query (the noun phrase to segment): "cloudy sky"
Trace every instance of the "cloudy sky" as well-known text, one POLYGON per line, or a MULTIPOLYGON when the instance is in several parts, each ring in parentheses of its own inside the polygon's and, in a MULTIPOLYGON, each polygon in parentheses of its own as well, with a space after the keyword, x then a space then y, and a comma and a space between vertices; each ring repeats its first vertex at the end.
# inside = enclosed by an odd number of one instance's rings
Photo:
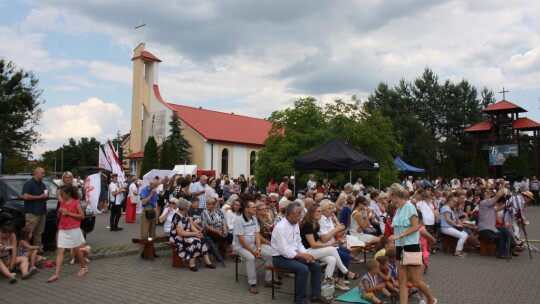
POLYGON ((506 99, 528 110, 528 117, 540 122, 540 1, 509 1, 489 0, 461 1, 423 0, 307 0, 303 1, 285 0, 262 1, 250 0, 169 0, 153 1, 84 0, 0 0, 0 57, 13 61, 21 68, 32 71, 39 78, 45 104, 40 128, 46 143, 35 149, 37 155, 45 150, 56 149, 70 137, 94 136, 101 140, 114 137, 117 131, 129 132, 133 49, 142 41, 146 43, 146 49, 161 59, 159 80, 162 96, 169 102, 266 118, 272 111, 287 108, 299 97, 314 96, 322 103, 338 98, 349 100, 353 94, 365 99, 381 81, 394 85, 402 78, 411 80, 429 66, 442 81, 466 79, 478 88, 487 87, 496 92, 507 89, 506 99), (141 19, 146 25, 142 31, 135 30, 141 19))

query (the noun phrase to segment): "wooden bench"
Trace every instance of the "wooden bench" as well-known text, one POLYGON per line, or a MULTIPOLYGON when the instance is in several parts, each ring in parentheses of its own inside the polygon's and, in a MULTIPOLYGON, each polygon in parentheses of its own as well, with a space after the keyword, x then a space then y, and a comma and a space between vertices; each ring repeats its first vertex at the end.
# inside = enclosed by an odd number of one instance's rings
POLYGON ((370 252, 374 252, 375 246, 375 244, 367 244, 364 246, 352 246, 350 249, 351 256, 352 258, 356 258, 359 254, 363 252, 364 258, 364 264, 367 260, 367 253, 370 252))
POLYGON ((295 300, 296 298, 296 278, 295 274, 292 270, 288 269, 280 268, 273 265, 267 265, 269 266, 265 266, 265 270, 269 270, 272 271, 272 282, 273 282, 278 278, 275 278, 275 273, 278 272, 284 273, 291 274, 294 276, 294 284, 293 293, 282 291, 275 291, 274 285, 273 283, 271 288, 272 292, 272 298, 274 301, 275 297, 275 292, 277 292, 287 294, 292 294, 295 300))
POLYGON ((145 238, 142 239, 138 238, 132 238, 132 243, 144 245, 143 255, 142 256, 146 259, 152 261, 154 260, 155 247, 154 246, 155 243, 162 243, 169 242, 169 237, 165 236, 159 236, 161 237, 145 238))
MULTIPOLYGON (((286 294, 290 294, 293 295, 294 299, 296 299, 296 278, 295 274, 292 270, 283 268, 280 268, 273 265, 267 265, 269 266, 265 266, 265 270, 269 270, 272 271, 272 282, 276 282, 275 273, 279 272, 281 273, 292 274, 294 279, 294 289, 293 293, 288 292, 284 291, 275 291, 276 287, 273 283, 271 287, 272 291, 272 299, 275 299, 275 295, 274 297, 275 292, 286 294)), ((327 265, 327 264, 323 262, 317 261, 320 264, 321 272, 322 273, 327 265)))
POLYGON ((456 249, 458 239, 454 237, 449 235, 443 234, 442 241, 442 251, 454 254, 456 249))
POLYGON ((495 256, 495 250, 497 239, 493 239, 489 238, 479 237, 480 245, 480 255, 483 256, 495 256))

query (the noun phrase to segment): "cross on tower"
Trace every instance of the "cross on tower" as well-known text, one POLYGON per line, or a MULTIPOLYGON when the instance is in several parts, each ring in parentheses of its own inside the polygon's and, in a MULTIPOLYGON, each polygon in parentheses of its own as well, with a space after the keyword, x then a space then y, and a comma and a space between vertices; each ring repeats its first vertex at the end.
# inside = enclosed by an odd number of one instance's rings
POLYGON ((140 41, 138 42, 142 42, 142 28, 147 25, 142 23, 142 19, 141 17, 139 25, 134 28, 137 30, 139 30, 139 39, 140 41))
POLYGON ((510 91, 506 90, 505 89, 503 85, 503 90, 498 93, 502 93, 503 95, 503 100, 507 100, 505 98, 505 93, 510 91))

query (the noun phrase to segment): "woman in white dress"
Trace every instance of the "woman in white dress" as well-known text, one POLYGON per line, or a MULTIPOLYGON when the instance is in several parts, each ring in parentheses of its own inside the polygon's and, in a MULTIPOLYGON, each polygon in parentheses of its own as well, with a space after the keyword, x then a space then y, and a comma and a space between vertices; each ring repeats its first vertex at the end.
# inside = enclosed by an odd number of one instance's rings
POLYGON ((365 212, 363 212, 367 207, 368 202, 364 196, 358 196, 355 201, 353 205, 352 210, 351 217, 349 221, 350 224, 349 229, 349 234, 356 237, 367 244, 375 244, 379 242, 379 237, 364 233, 364 229, 369 226, 369 220, 368 220, 365 212))

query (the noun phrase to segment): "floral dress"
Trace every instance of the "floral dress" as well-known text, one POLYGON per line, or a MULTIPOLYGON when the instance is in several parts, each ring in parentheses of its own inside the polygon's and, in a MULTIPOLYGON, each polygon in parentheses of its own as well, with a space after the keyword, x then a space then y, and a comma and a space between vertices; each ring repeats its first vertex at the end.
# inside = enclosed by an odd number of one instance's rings
POLYGON ((187 260, 208 254, 208 250, 206 244, 203 243, 201 239, 194 237, 188 237, 182 236, 177 233, 176 228, 178 225, 182 225, 183 229, 187 232, 192 232, 191 224, 188 217, 181 216, 177 212, 173 217, 171 224, 170 238, 171 242, 175 242, 176 250, 177 254, 183 259, 187 260))

